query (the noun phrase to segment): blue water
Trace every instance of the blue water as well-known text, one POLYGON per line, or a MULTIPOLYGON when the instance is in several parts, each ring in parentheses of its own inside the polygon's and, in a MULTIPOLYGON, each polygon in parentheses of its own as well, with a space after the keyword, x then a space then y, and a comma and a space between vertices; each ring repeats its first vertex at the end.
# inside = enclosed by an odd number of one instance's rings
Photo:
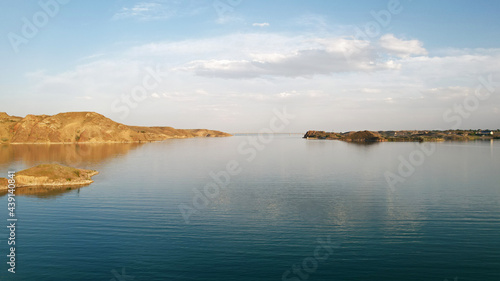
MULTIPOLYGON (((400 161, 419 149, 415 143, 382 143, 363 145, 324 140, 308 140, 286 135, 276 136, 268 143, 258 142, 260 151, 248 144, 248 136, 221 138, 173 140, 139 145, 33 145, 0 147, 0 171, 5 178, 9 169, 19 170, 41 163, 52 162, 100 170, 92 185, 76 190, 53 191, 42 195, 19 194, 17 198, 16 274, 7 272, 8 230, 4 227, 0 241, 0 280, 118 280, 398 280, 500 280, 500 142, 437 143, 434 153, 423 158, 423 164, 415 167, 414 173, 390 189, 384 175, 388 171, 397 174, 400 161), (201 208, 191 215, 187 224, 178 206, 193 206, 193 198, 214 180, 209 173, 226 171, 228 163, 237 164, 239 173, 229 177, 229 183, 223 188, 209 190, 213 198, 196 202, 201 208)), ((0 217, 7 226, 7 196, 2 196, 0 202, 0 217)))

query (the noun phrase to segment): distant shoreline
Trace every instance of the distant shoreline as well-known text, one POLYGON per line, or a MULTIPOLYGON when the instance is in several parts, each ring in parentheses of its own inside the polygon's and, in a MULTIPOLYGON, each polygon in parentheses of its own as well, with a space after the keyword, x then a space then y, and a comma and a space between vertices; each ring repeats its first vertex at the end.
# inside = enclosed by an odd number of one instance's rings
POLYGON ((427 142, 431 141, 435 142, 446 141, 464 141, 485 140, 500 139, 500 130, 442 130, 404 130, 400 131, 362 131, 338 133, 336 132, 314 131, 309 131, 302 137, 306 139, 317 139, 338 140, 352 142, 427 142))

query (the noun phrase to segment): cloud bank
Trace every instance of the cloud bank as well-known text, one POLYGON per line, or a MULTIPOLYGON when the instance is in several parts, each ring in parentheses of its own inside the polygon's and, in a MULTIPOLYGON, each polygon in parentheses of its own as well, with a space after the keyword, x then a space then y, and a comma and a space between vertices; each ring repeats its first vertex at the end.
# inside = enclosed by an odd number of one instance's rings
MULTIPOLYGON (((250 129, 265 120, 265 112, 276 106, 288 105, 300 117, 291 130, 300 131, 311 129, 329 129, 333 126, 341 130, 368 129, 401 129, 446 127, 441 114, 448 108, 461 103, 468 96, 473 95, 480 77, 491 76, 500 82, 500 49, 449 50, 432 53, 424 48, 424 43, 416 39, 403 39, 389 33, 371 41, 356 40, 343 36, 296 36, 268 33, 237 33, 218 37, 168 42, 158 42, 131 47, 112 59, 101 54, 92 60, 92 56, 73 69, 62 73, 50 74, 35 71, 29 75, 36 83, 36 92, 69 100, 74 99, 79 103, 94 102, 98 98, 103 101, 99 112, 114 117, 110 104, 131 94, 135 86, 141 83, 148 67, 161 69, 162 80, 156 88, 147 93, 148 98, 131 110, 130 120, 151 120, 152 116, 161 114, 175 126, 188 127, 196 126, 214 128, 213 124, 224 124, 219 129, 233 131, 243 127, 250 129), (197 114, 188 119, 177 120, 176 115, 197 114)), ((481 110, 465 122, 463 126, 478 127, 493 125, 493 119, 499 117, 499 100, 496 94, 480 106, 481 110)))

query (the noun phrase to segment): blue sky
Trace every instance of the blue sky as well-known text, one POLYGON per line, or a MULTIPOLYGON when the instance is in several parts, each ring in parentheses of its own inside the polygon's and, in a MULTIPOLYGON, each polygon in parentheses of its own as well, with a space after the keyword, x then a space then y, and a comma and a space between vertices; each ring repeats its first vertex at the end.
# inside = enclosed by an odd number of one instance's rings
POLYGON ((500 106, 496 81, 500 81, 499 17, 500 1, 419 1, 415 0, 347 1, 153 0, 149 1, 41 0, 37 1, 3 1, 0 6, 2 40, 0 46, 4 67, 0 70, 1 110, 13 115, 48 114, 70 111, 96 111, 122 123, 137 125, 166 125, 181 128, 209 128, 230 131, 257 131, 267 125, 274 109, 286 107, 296 117, 286 130, 300 132, 310 129, 343 131, 368 129, 372 130, 458 128, 499 128, 500 106), (477 93, 478 87, 487 93, 481 97, 477 93), (30 32, 28 24, 37 29, 30 32))

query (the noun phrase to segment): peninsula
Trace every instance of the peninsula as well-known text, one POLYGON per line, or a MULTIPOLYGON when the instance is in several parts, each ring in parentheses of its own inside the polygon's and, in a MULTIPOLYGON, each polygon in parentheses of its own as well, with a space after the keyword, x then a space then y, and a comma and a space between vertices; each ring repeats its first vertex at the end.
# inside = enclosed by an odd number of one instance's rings
MULTIPOLYGON (((17 172, 15 178, 15 184, 16 188, 33 187, 50 187, 52 188, 63 187, 82 186, 87 185, 94 181, 90 178, 99 173, 94 170, 79 169, 60 165, 58 164, 42 164, 31 168, 17 172)), ((5 178, 0 178, 0 191, 8 189, 8 180, 5 178)))
POLYGON ((61 113, 52 116, 48 115, 28 115, 25 117, 10 116, 4 112, 0 112, 0 143, 7 144, 32 143, 117 143, 150 142, 176 138, 211 137, 227 137, 232 135, 218 131, 203 129, 175 129, 171 127, 153 127, 131 126, 125 125, 114 121, 100 114, 93 112, 73 112, 61 113))
POLYGON ((447 130, 443 131, 437 130, 406 130, 402 131, 368 131, 346 132, 341 133, 320 131, 308 131, 303 137, 307 139, 323 139, 338 140, 350 142, 413 142, 436 141, 458 141, 481 140, 500 139, 500 130, 493 131, 489 130, 447 130))

